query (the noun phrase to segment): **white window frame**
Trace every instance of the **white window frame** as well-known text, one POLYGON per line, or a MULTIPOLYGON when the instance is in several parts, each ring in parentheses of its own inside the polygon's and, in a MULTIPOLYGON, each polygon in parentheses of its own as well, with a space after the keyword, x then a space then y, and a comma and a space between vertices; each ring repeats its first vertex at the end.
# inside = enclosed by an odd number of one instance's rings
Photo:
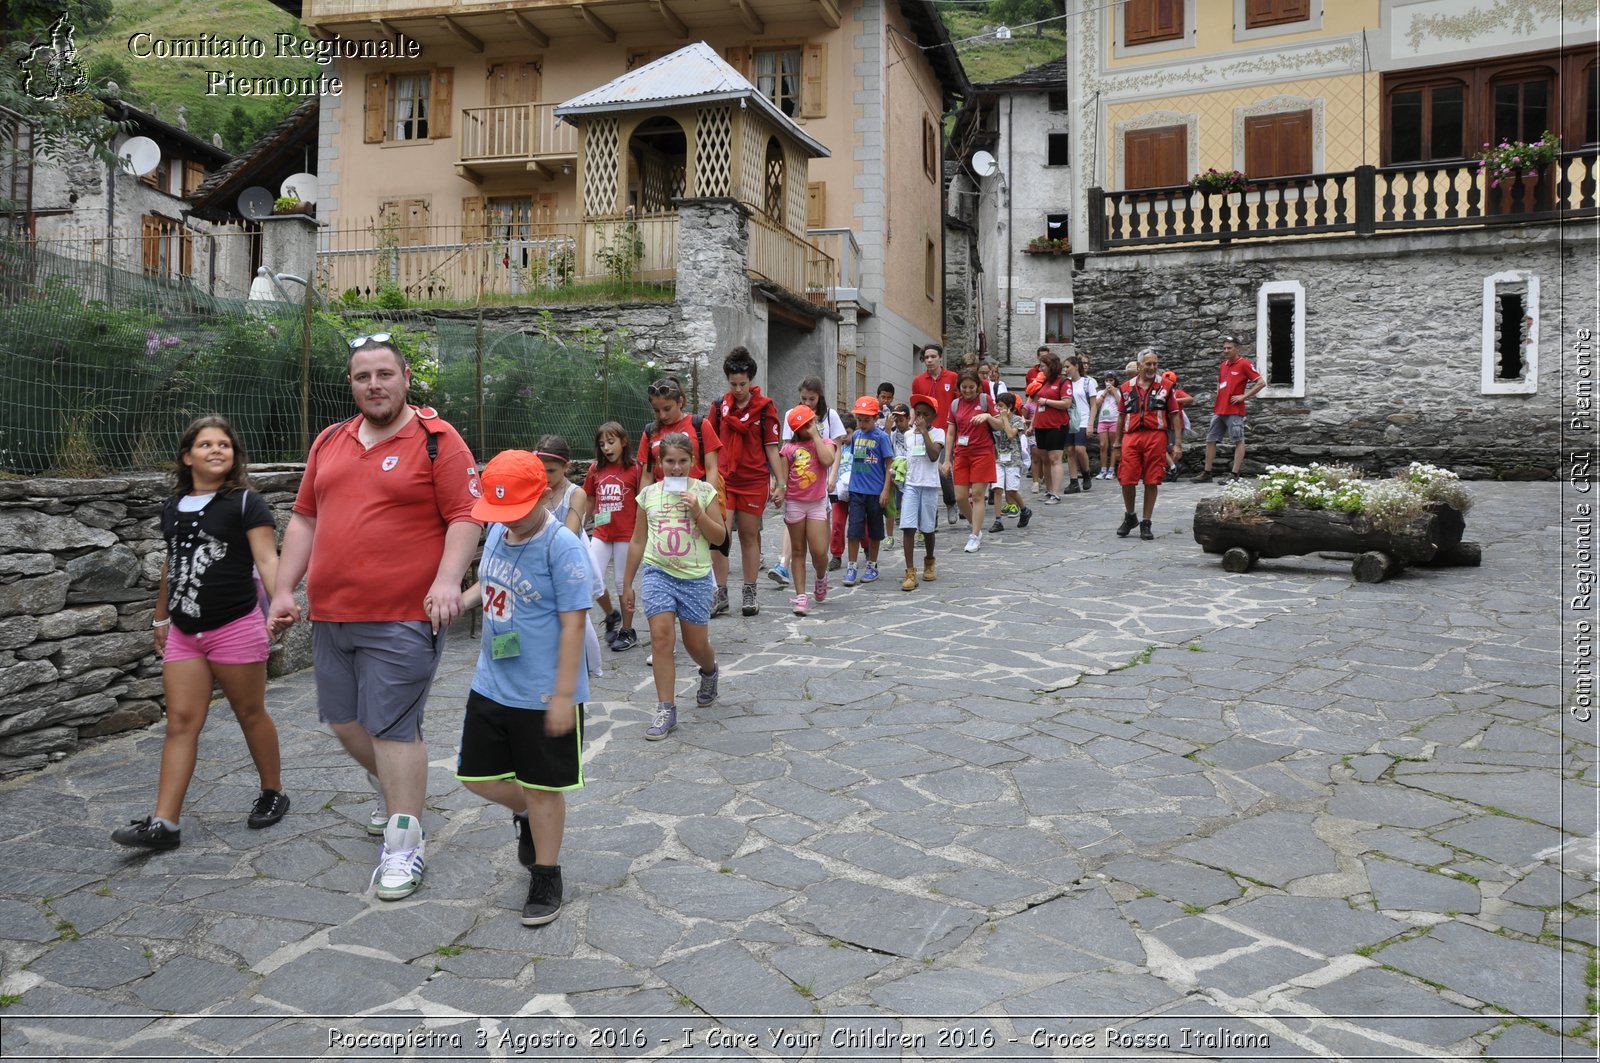
POLYGON ((1539 277, 1528 271, 1504 271, 1486 277, 1483 282, 1482 349, 1480 376, 1480 395, 1537 394, 1539 330, 1539 277), (1525 284, 1527 292, 1525 311, 1531 322, 1524 344, 1524 371, 1522 380, 1510 381, 1496 378, 1496 366, 1498 361, 1497 334, 1494 326, 1499 286, 1503 284, 1525 284))
POLYGON ((409 143, 430 140, 431 136, 401 135, 405 130, 414 134, 418 124, 425 123, 431 134, 432 126, 432 86, 433 70, 400 71, 390 74, 386 101, 389 123, 385 139, 390 142, 409 143), (401 103, 410 103, 411 116, 402 118, 401 103), (410 94, 402 93, 403 83, 409 83, 410 94))
POLYGON ((782 112, 784 100, 791 100, 793 109, 792 119, 800 116, 804 91, 804 67, 805 49, 799 45, 760 47, 751 49, 751 81, 756 87, 758 92, 782 112), (783 55, 793 55, 795 64, 792 95, 784 92, 785 75, 783 71, 783 55), (764 72, 759 68, 771 64, 772 70, 764 72), (764 88, 762 80, 768 81, 764 88))
POLYGON ((1268 384, 1258 395, 1263 398, 1304 398, 1305 391, 1305 290, 1301 282, 1294 280, 1267 281, 1259 287, 1257 305, 1255 366, 1264 379, 1268 379, 1270 368, 1269 302, 1272 295, 1292 294, 1294 298, 1293 332, 1293 378, 1290 386, 1268 384))

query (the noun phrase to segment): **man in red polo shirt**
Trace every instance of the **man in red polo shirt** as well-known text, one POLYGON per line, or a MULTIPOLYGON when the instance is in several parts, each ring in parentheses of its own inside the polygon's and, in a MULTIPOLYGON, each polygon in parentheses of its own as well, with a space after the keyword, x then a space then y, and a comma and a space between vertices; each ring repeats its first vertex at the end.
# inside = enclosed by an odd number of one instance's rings
POLYGON ((1163 479, 1169 456, 1174 463, 1181 454, 1182 413, 1173 387, 1160 379, 1158 357, 1153 349, 1145 348, 1138 356, 1139 375, 1124 385, 1114 450, 1119 456, 1117 471, 1126 511, 1116 535, 1126 537, 1137 523, 1142 540, 1154 539, 1151 520, 1159 486, 1163 479), (1142 520, 1134 515, 1137 487, 1142 481, 1144 485, 1142 520))
MULTIPOLYGON (((957 373, 945 367, 942 345, 930 342, 924 349, 922 356, 926 371, 917 375, 912 384, 912 405, 918 396, 927 396, 936 404, 936 414, 934 424, 941 425, 947 420, 949 407, 956 394, 957 373)), ((950 473, 941 470, 941 484, 943 497, 947 508, 947 520, 949 524, 955 524, 956 510, 954 484, 950 473)))
MULTIPOLYGON (((285 534, 269 616, 274 633, 301 619, 293 591, 306 573, 320 718, 328 724, 352 758, 375 777, 383 804, 368 822, 367 832, 384 835, 374 880, 380 900, 408 897, 422 882, 425 844, 420 822, 429 762, 422 734, 423 710, 444 644, 445 630, 463 612, 462 577, 479 544, 480 527, 470 514, 480 490, 473 456, 456 430, 431 411, 407 405, 411 368, 386 333, 352 340, 347 374, 359 415, 323 431, 313 445, 285 534)), ((524 818, 518 832, 530 831, 524 818)))
POLYGON ((1223 342, 1224 359, 1219 366, 1219 379, 1211 424, 1207 431, 1204 462, 1201 474, 1195 482, 1204 483, 1213 481, 1211 469, 1218 443, 1225 437, 1234 443, 1234 454, 1231 466, 1232 476, 1236 478, 1240 475, 1245 451, 1244 425, 1247 400, 1256 396, 1266 385, 1267 381, 1250 361, 1241 357, 1235 336, 1227 336, 1223 342))

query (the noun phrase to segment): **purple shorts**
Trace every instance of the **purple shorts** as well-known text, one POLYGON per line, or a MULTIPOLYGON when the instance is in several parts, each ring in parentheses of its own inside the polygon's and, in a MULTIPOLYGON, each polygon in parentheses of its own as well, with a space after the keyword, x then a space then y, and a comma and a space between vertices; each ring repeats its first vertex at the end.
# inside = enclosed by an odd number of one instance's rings
POLYGON ((213 663, 226 665, 259 663, 268 660, 270 649, 265 616, 259 609, 252 609, 248 614, 219 628, 192 635, 182 632, 174 625, 168 631, 163 658, 166 663, 201 658, 213 663))

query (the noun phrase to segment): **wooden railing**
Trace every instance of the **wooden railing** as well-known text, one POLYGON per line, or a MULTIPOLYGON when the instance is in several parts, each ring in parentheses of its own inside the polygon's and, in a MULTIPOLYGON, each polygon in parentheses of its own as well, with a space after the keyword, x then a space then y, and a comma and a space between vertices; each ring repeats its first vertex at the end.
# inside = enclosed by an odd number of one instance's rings
POLYGON ((835 286, 834 259, 816 246, 757 212, 750 216, 749 273, 769 281, 815 304, 826 305, 831 302, 830 291, 835 286))
POLYGON ((1595 150, 1566 153, 1536 180, 1507 182, 1490 189, 1475 160, 1378 168, 1367 166, 1350 171, 1254 180, 1246 193, 1202 193, 1185 186, 1118 191, 1088 190, 1090 251, 1172 244, 1227 243, 1244 240, 1325 235, 1370 235, 1378 232, 1439 227, 1467 227, 1600 214, 1597 187, 1600 171, 1595 150))
POLYGON ((540 157, 576 155, 576 127, 568 123, 557 123, 553 111, 556 103, 526 103, 462 109, 461 114, 460 159, 462 163, 529 160, 540 157))

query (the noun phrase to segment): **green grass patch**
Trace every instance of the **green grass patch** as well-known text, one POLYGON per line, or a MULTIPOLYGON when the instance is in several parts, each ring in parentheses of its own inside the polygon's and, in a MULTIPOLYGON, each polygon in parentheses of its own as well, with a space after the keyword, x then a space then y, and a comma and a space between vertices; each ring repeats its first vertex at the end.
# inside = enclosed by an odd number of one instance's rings
POLYGON ((435 953, 442 956, 449 957, 459 956, 468 950, 468 946, 446 945, 442 945, 435 948, 435 953))
POLYGON ((1203 915, 1207 909, 1202 906, 1196 905, 1189 903, 1182 903, 1180 906, 1185 913, 1192 915, 1203 915))
POLYGON ((985 35, 984 26, 996 26, 1000 21, 985 7, 968 3, 935 3, 955 46, 959 57, 970 81, 977 84, 1000 80, 1066 55, 1065 21, 1058 19, 1040 26, 1015 30, 1011 40, 997 40, 991 31, 985 35))
POLYGON ((1149 663, 1158 646, 1151 644, 1129 661, 1114 667, 1110 670, 1115 672, 1129 669, 1141 665, 1149 663))
POLYGON ((20 994, 0 994, 0 1008, 6 1008, 21 1001, 22 997, 20 994))

